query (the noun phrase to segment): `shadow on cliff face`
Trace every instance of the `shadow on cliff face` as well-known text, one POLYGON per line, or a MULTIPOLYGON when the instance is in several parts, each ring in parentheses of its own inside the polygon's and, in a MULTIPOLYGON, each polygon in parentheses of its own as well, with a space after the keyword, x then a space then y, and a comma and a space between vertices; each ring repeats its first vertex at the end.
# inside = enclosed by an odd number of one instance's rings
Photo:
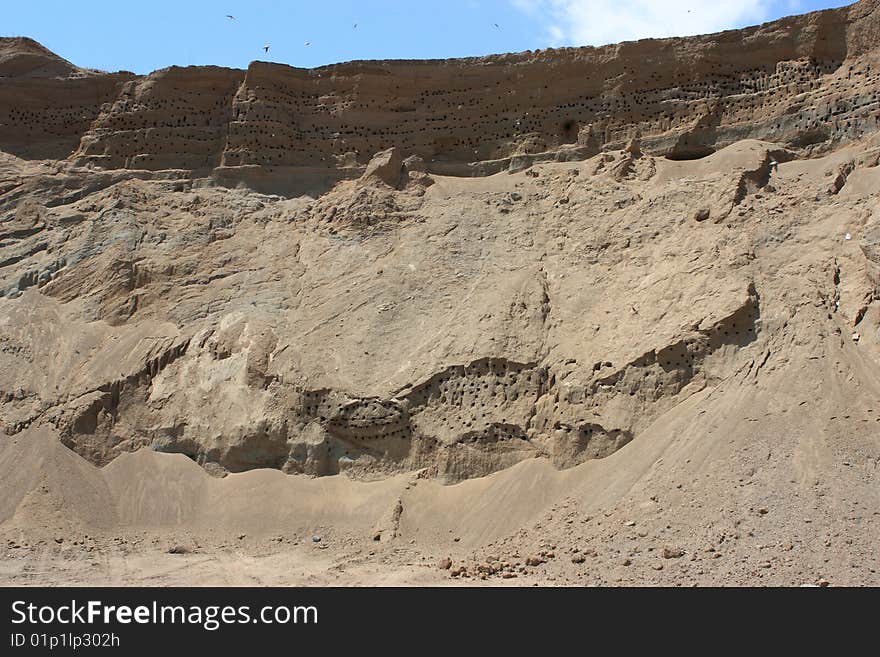
POLYGON ((62 160, 67 158, 76 148, 79 142, 78 138, 64 139, 56 141, 40 143, 17 143, 3 140, 0 136, 0 150, 23 160, 62 160))
POLYGON ((675 149, 666 154, 666 159, 674 161, 683 161, 703 159, 716 152, 713 148, 703 145, 696 144, 690 145, 685 144, 685 148, 677 144, 675 149))
POLYGON ((211 177, 214 182, 224 187, 234 188, 243 186, 258 193, 282 196, 286 198, 309 196, 316 198, 329 192, 339 181, 358 178, 361 172, 359 169, 314 169, 295 167, 275 167, 243 166, 241 167, 219 167, 213 170, 211 177))

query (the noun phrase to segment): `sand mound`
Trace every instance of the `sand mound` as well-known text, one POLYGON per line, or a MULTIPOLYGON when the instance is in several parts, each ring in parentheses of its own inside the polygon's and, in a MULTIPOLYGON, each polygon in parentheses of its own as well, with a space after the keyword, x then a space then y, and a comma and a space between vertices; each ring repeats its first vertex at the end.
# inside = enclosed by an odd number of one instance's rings
POLYGON ((0 523, 13 527, 46 529, 50 531, 83 527, 98 529, 114 526, 117 520, 114 503, 101 471, 64 447, 52 432, 40 429, 31 429, 20 433, 14 438, 5 438, 0 449, 0 478, 3 482, 3 498, 0 504, 0 523))

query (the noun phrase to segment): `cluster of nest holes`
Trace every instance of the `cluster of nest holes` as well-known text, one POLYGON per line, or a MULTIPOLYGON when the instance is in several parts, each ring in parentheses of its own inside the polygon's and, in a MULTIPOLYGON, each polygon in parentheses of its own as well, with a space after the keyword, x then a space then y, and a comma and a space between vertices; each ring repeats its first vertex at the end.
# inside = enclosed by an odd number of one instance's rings
POLYGON ((661 350, 657 354, 657 362, 665 371, 681 369, 684 368, 693 370, 694 372, 698 371, 698 360, 704 355, 707 345, 707 341, 700 337, 699 339, 687 340, 681 343, 676 344, 661 350))
POLYGON ((481 444, 501 442, 515 440, 526 440, 526 434, 522 427, 515 425, 502 422, 489 424, 484 430, 468 432, 462 435, 457 442, 462 443, 481 443, 481 444))
POLYGON ((540 393, 542 385, 541 373, 533 367, 499 359, 486 359, 469 365, 450 368, 413 390, 408 396, 413 406, 412 412, 415 420, 425 429, 430 425, 436 430, 452 433, 493 422, 510 423, 507 415, 510 405, 524 398, 536 398, 540 393))
POLYGON ((689 339, 660 351, 657 355, 657 361, 665 370, 686 368, 697 372, 700 359, 710 352, 728 344, 732 344, 742 347, 753 341, 757 335, 755 324, 757 317, 757 307, 754 303, 750 303, 726 320, 714 326, 706 333, 695 338, 689 339))
POLYGON ((384 439, 390 439, 407 440, 411 439, 412 433, 409 425, 400 420, 385 422, 381 421, 374 423, 357 426, 341 421, 332 421, 327 424, 326 430, 336 437, 351 441, 374 441, 384 439))
MULTIPOLYGON (((499 359, 485 359, 466 366, 454 366, 435 376, 412 390, 407 396, 414 408, 429 405, 461 404, 467 395, 474 397, 480 395, 503 396, 505 401, 514 401, 524 394, 540 390, 540 375, 534 367, 499 359), (510 395, 506 392, 511 388, 510 395)), ((470 399, 470 406, 476 406, 476 399, 470 399)))
POLYGON ((303 412, 306 417, 317 419, 329 433, 336 438, 350 442, 362 442, 382 440, 409 440, 412 434, 407 413, 392 401, 373 399, 340 402, 333 400, 334 394, 330 390, 305 391, 302 396, 304 400, 303 412))
POLYGON ((309 418, 317 419, 322 423, 335 416, 342 410, 345 404, 334 400, 337 395, 330 390, 326 389, 308 391, 302 392, 302 398, 304 403, 302 407, 302 413, 309 418))

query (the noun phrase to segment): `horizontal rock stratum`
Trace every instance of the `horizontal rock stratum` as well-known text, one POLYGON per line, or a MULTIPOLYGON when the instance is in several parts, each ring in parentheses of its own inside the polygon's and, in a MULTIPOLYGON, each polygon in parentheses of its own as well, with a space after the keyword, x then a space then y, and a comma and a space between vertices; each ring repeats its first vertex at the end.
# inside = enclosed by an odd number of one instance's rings
POLYGON ((502 540, 543 568, 554 548, 526 545, 533 538, 569 548, 568 569, 595 562, 625 581, 673 581, 683 573, 704 582, 814 582, 835 572, 843 582, 877 583, 880 436, 880 1, 862 3, 715 35, 444 61, 355 62, 308 70, 256 62, 245 71, 208 67, 170 68, 144 76, 79 69, 26 38, 0 41, 0 491, 0 527, 175 527, 236 532, 313 531, 323 521, 369 542, 428 540, 472 550, 502 540), (647 568, 663 552, 683 557, 647 568), (571 536, 591 536, 591 554, 571 536))

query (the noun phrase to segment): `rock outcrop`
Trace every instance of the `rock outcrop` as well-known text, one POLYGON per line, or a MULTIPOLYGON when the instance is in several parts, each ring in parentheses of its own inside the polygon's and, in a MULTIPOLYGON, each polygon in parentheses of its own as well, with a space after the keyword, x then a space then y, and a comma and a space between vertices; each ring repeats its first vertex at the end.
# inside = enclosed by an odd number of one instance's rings
POLYGON ((638 446, 701 394, 726 399, 739 414, 744 393, 813 371, 821 362, 849 363, 854 400, 880 387, 873 372, 880 353, 877 234, 880 2, 865 0, 852 6, 716 35, 439 62, 356 62, 307 71, 257 62, 244 71, 213 67, 171 68, 145 76, 79 70, 30 41, 5 40, 0 52, 0 295, 0 426, 8 437, 40 426, 98 466, 141 448, 184 454, 216 475, 265 467, 310 475, 348 474, 365 480, 414 471, 449 482, 481 477, 539 456, 564 470, 638 446))

